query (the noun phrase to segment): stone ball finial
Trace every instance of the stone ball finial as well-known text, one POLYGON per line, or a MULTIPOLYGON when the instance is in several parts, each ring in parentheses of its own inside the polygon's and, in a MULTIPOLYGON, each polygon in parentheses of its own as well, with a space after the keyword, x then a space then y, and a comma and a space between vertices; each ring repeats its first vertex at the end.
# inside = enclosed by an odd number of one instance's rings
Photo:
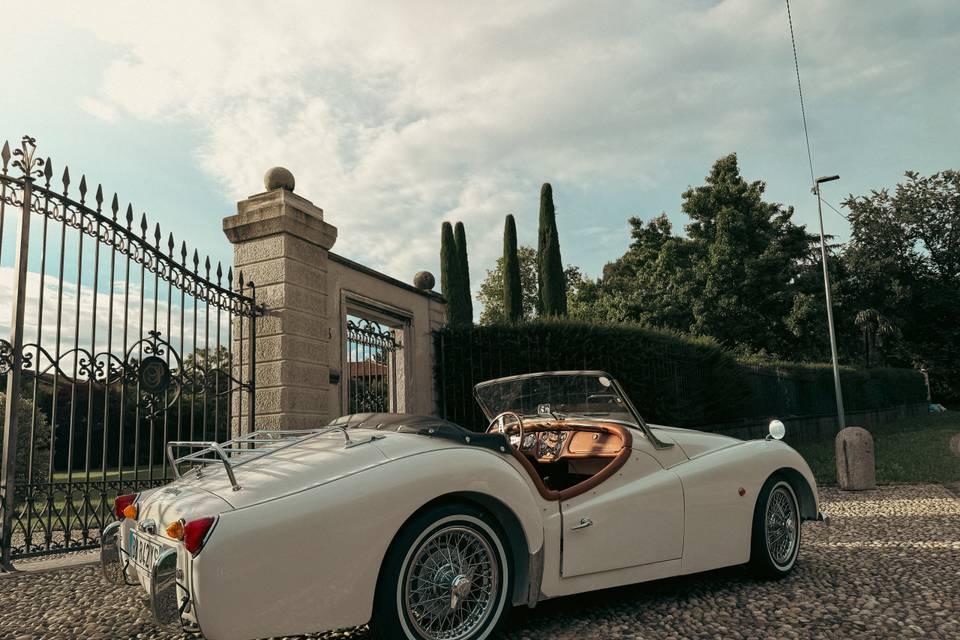
POLYGON ((420 271, 415 274, 413 281, 414 285, 419 289, 429 291, 433 289, 436 283, 434 275, 428 271, 420 271))
POLYGON ((284 189, 288 191, 294 191, 295 183, 295 179, 292 173, 286 168, 277 166, 270 169, 265 173, 264 180, 264 185, 267 191, 278 189, 284 189))

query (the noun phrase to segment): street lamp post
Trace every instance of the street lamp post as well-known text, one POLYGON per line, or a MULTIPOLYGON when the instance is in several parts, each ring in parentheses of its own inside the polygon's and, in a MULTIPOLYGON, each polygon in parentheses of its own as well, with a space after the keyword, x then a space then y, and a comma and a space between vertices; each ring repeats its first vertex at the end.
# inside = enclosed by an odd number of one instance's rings
POLYGON ((817 197, 820 230, 821 252, 829 333, 831 349, 833 374, 839 427, 842 431, 845 427, 845 415, 840 378, 834 323, 833 319, 831 289, 827 261, 827 254, 824 230, 820 188, 820 184, 840 179, 838 175, 820 177, 816 179, 813 190, 817 197))

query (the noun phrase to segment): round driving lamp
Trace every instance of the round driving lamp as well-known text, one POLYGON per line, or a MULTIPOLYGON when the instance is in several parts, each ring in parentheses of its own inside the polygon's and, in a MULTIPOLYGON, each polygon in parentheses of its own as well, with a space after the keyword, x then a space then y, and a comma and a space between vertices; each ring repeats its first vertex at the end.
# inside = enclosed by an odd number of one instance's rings
POLYGON ((768 439, 782 440, 784 438, 786 431, 785 425, 782 421, 775 419, 770 422, 768 428, 769 432, 768 439))

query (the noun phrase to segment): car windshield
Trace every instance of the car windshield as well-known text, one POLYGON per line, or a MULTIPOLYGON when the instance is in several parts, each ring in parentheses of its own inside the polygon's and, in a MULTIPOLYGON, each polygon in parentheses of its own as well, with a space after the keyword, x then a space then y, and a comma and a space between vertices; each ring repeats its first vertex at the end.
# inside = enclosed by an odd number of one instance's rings
POLYGON ((601 372, 553 372, 507 377, 478 384, 475 389, 475 395, 487 418, 491 419, 505 411, 517 413, 522 417, 582 417, 616 419, 636 424, 636 420, 618 385, 610 376, 601 372))

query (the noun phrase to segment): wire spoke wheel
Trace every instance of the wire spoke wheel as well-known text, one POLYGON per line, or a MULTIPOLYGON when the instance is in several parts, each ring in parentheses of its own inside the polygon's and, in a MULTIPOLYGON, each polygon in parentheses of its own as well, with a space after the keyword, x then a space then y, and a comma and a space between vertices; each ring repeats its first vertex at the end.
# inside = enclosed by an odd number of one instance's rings
POLYGON ((409 557, 404 573, 402 600, 407 617, 418 635, 428 640, 465 640, 487 623, 495 608, 501 580, 500 567, 493 546, 481 533, 467 526, 457 524, 440 528, 425 538, 409 557))
POLYGON ((779 567, 784 567, 790 564, 795 554, 797 545, 800 522, 795 499, 786 487, 778 484, 771 492, 767 502, 764 525, 767 547, 771 560, 779 567))

